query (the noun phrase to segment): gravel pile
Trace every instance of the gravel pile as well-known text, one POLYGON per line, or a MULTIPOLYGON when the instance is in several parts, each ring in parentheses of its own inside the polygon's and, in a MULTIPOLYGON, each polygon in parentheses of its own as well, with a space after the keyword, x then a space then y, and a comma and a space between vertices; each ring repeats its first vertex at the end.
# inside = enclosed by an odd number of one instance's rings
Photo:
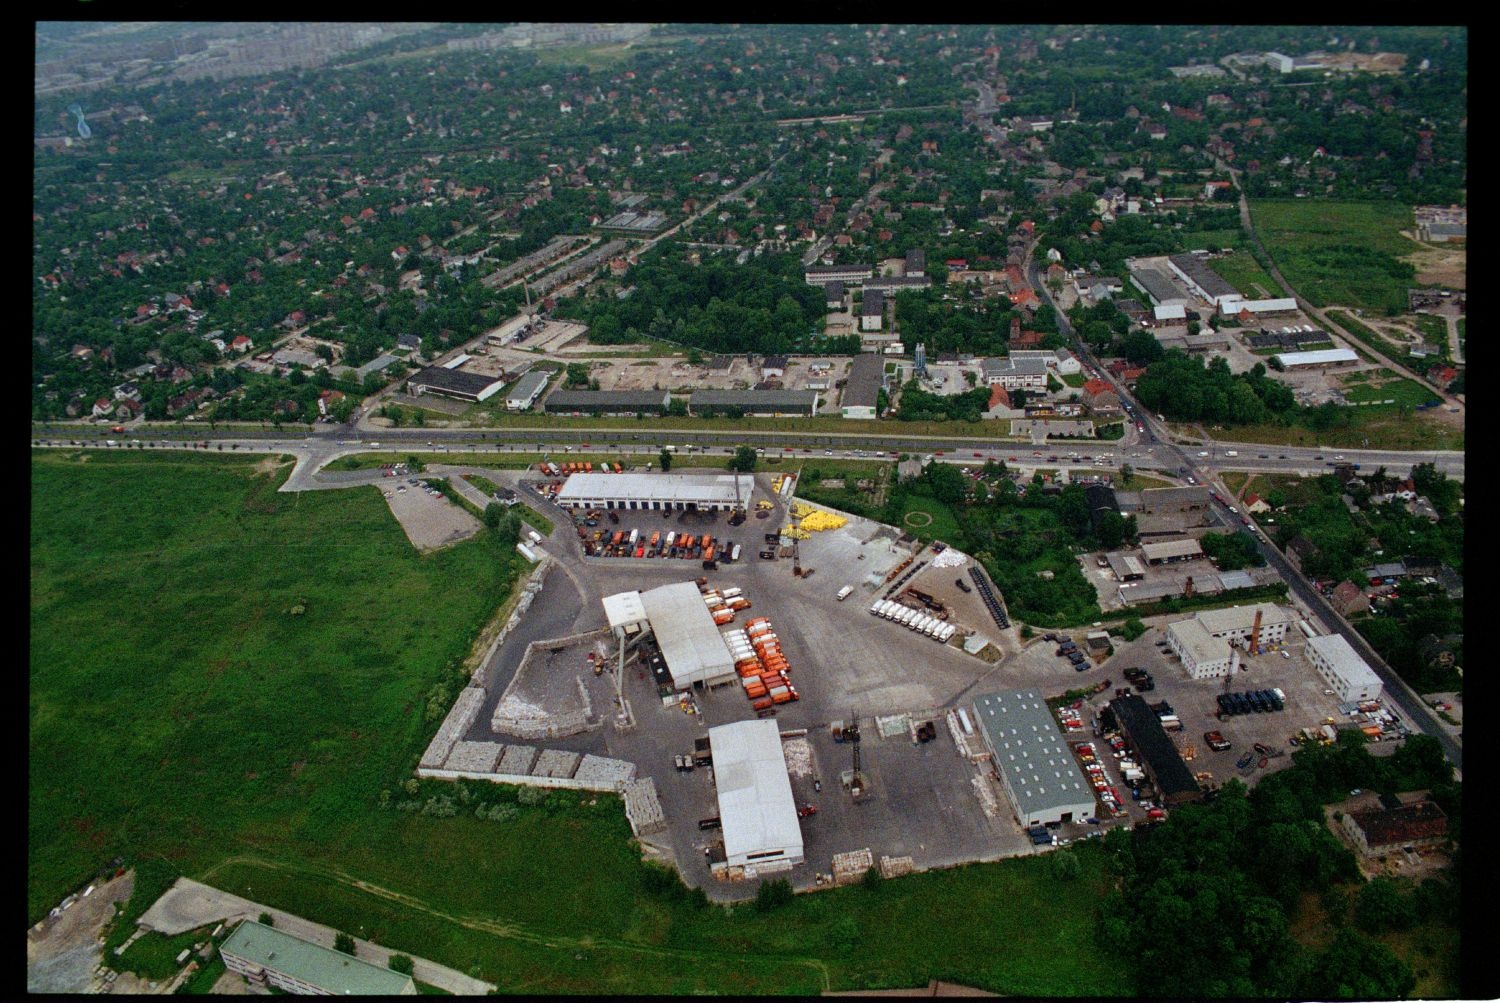
POLYGON ((783 741, 783 752, 789 774, 803 777, 812 775, 812 758, 811 747, 805 737, 783 741))

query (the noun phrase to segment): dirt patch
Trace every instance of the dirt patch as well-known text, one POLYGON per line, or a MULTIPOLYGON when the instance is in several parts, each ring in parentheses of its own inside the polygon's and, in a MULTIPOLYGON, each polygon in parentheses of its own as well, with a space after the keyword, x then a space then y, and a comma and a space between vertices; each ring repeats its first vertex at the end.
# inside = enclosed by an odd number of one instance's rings
MULTIPOLYGON (((1416 268, 1415 285, 1438 285, 1459 290, 1466 290, 1466 248, 1462 246, 1440 246, 1421 244, 1421 249, 1402 258, 1416 268)), ((1402 230, 1403 235, 1415 240, 1414 234, 1402 230)))
POLYGON ((134 872, 130 871, 119 877, 97 885, 90 895, 78 899, 55 917, 49 917, 27 932, 27 983, 29 992, 56 993, 82 993, 89 990, 94 970, 102 960, 102 949, 97 940, 105 925, 115 914, 115 903, 128 900, 134 885, 134 872))
POLYGON ((267 456, 255 465, 254 470, 255 474, 263 474, 267 475, 272 474, 281 468, 287 465, 277 457, 273 456, 267 456))

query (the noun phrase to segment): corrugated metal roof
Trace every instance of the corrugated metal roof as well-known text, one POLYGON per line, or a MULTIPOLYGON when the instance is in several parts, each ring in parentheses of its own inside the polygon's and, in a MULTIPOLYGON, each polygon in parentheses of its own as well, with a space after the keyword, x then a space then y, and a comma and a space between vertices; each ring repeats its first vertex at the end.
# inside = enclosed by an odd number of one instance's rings
POLYGON ((1196 539, 1184 539, 1150 543, 1143 543, 1140 548, 1148 561, 1201 554, 1203 553, 1201 545, 1196 539))
POLYGON ((668 584, 639 594, 641 602, 676 687, 681 687, 700 681, 707 682, 734 674, 733 659, 696 585, 691 582, 668 584))
POLYGON ((803 840, 776 721, 767 719, 742 721, 709 729, 709 735, 726 857, 730 860, 761 852, 783 850, 793 861, 803 856, 803 840))
POLYGON ((1002 691, 978 697, 974 703, 975 715, 994 753, 994 764, 1005 776, 1019 813, 1023 816, 1047 814, 1055 810, 1091 811, 1095 800, 1092 785, 1088 783, 1068 750, 1045 702, 1036 689, 1002 691))
POLYGON ((736 500, 736 478, 739 482, 738 501, 748 505, 754 485, 751 475, 719 474, 628 473, 611 474, 595 473, 575 473, 569 477, 556 497, 557 503, 562 505, 603 500, 630 500, 675 502, 701 504, 734 504, 736 500))
POLYGON ((1281 353, 1275 356, 1284 365, 1292 366, 1301 365, 1314 365, 1341 362, 1358 362, 1359 356, 1350 349, 1342 348, 1335 348, 1303 352, 1281 353))

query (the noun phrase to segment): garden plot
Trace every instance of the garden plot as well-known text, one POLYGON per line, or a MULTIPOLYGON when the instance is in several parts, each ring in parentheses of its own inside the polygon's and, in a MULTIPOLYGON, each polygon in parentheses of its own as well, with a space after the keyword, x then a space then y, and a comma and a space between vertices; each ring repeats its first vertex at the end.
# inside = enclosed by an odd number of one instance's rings
POLYGON ((472 537, 483 528, 479 520, 446 498, 431 495, 419 485, 407 485, 403 483, 390 486, 383 484, 379 485, 389 507, 414 547, 424 554, 472 537))

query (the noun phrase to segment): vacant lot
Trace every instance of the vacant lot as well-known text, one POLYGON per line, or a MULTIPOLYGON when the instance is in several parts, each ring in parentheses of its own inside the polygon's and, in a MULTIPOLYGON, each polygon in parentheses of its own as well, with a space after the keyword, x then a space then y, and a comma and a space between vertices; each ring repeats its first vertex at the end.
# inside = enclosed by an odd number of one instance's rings
POLYGON ((62 454, 38 451, 32 465, 28 918, 36 919, 82 878, 114 855, 163 857, 187 872, 254 845, 294 858, 343 857, 385 838, 369 818, 381 786, 402 772, 436 726, 423 722, 424 699, 444 670, 464 658, 472 637, 511 587, 518 558, 488 541, 488 535, 425 557, 416 555, 380 496, 367 490, 277 494, 281 474, 256 474, 256 459, 171 455, 62 454), (78 511, 91 512, 88 535, 78 533, 78 511))
POLYGON ((1309 200, 1260 200, 1251 204, 1252 219, 1261 240, 1289 283, 1315 306, 1342 304, 1373 310, 1402 312, 1406 306, 1406 289, 1414 282, 1414 268, 1402 258, 1420 247, 1400 232, 1411 223, 1411 207, 1395 202, 1333 202, 1309 200))
POLYGON ((1231 255, 1209 261, 1209 267, 1232 285, 1242 294, 1252 299, 1269 298, 1279 298, 1285 296, 1285 291, 1259 264, 1252 255, 1243 250, 1231 255))

